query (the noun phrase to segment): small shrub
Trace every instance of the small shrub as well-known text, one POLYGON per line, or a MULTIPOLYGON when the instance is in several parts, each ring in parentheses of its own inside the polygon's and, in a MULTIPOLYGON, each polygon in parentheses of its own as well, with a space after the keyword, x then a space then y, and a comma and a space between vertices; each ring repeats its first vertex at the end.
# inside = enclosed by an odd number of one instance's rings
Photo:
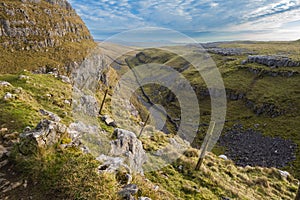
POLYGON ((198 157, 199 155, 198 151, 195 149, 190 149, 186 150, 183 154, 187 157, 198 157))

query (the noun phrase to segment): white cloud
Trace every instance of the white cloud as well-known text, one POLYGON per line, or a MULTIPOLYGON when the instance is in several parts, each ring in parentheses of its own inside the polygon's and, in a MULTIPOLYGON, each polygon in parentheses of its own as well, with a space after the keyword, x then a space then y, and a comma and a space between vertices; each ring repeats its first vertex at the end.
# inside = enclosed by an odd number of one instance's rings
POLYGON ((217 7, 219 4, 215 2, 212 2, 210 5, 212 8, 217 7))
POLYGON ((180 31, 195 32, 199 31, 230 32, 234 33, 247 31, 253 33, 253 32, 281 34, 286 34, 290 30, 294 33, 290 28, 285 28, 283 33, 277 30, 288 22, 295 21, 300 19, 300 0, 254 0, 250 1, 242 0, 223 1, 217 0, 121 0, 71 0, 70 2, 90 28, 98 32, 107 31, 116 32, 114 31, 136 28, 144 26, 156 26, 174 29, 180 31))

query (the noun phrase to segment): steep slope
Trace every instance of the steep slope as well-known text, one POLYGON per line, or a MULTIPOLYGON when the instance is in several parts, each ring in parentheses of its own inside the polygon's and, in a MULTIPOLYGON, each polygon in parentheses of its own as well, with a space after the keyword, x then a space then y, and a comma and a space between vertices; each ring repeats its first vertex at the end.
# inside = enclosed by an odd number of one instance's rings
POLYGON ((70 4, 65 0, 60 1, 56 0, 5 0, 0 3, 0 73, 5 73, 10 72, 14 73, 24 69, 35 70, 43 67, 43 71, 51 71, 54 67, 62 72, 69 72, 72 63, 76 61, 80 63, 87 54, 89 49, 95 47, 93 39, 84 23, 72 8, 70 4))
MULTIPOLYGON (((6 116, 1 116, 1 125, 0 144, 12 152, 8 158, 5 154, 0 160, 1 166, 7 158, 11 161, 0 168, 0 180, 3 184, 0 188, 0 198, 17 199, 21 197, 25 199, 109 199, 114 200, 120 198, 117 193, 126 183, 126 172, 122 168, 117 174, 105 173, 98 173, 100 162, 89 154, 83 154, 78 147, 74 146, 67 135, 54 145, 43 148, 31 156, 24 156, 18 152, 18 136, 22 131, 23 127, 28 126, 33 127, 40 119, 45 118, 38 110, 43 109, 50 110, 62 117, 61 123, 68 124, 73 121, 70 117, 70 106, 63 101, 70 98, 72 92, 69 84, 64 83, 51 75, 32 74, 27 72, 20 75, 27 76, 28 81, 19 79, 19 75, 0 75, 0 80, 9 82, 11 86, 0 86, 0 97, 4 96, 8 92, 13 93, 13 99, 1 100, 6 115, 14 114, 8 122, 6 116), (54 96, 50 98, 46 96, 48 88, 54 96), (55 89, 49 89, 47 85, 53 85, 55 89), (15 93, 20 87, 24 88, 19 92, 15 93), (16 144, 15 148, 10 147, 14 143, 16 144), (32 86, 31 82, 35 82, 36 86, 32 86), (69 148, 63 147, 70 144, 69 148), (60 92, 64 88, 63 94, 60 92)), ((216 199, 220 198, 241 199, 293 199, 296 193, 298 181, 291 176, 283 177, 276 168, 246 167, 237 167, 232 161, 219 158, 213 154, 208 154, 200 171, 194 170, 200 151, 190 148, 184 152, 180 158, 166 167, 152 172, 148 172, 143 176, 133 174, 131 184, 136 184, 139 189, 135 197, 147 196, 154 200, 177 199, 216 199)), ((152 131, 152 136, 144 135, 141 139, 144 149, 149 152, 169 143, 173 135, 166 135, 147 125, 146 129, 152 131)), ((100 130, 106 134, 101 135, 113 140, 113 128, 99 121, 100 130)), ((103 114, 110 114, 109 100, 112 94, 109 92, 103 114)), ((138 130, 142 128, 137 123, 131 124, 118 125, 121 128, 132 126, 138 130)), ((99 99, 103 99, 104 93, 101 89, 97 95, 99 99)), ((126 115, 131 116, 130 111, 124 111, 126 115)))
MULTIPOLYGON (((101 120, 102 116, 98 115, 99 106, 106 90, 109 91, 101 114, 112 115, 111 102, 114 86, 119 76, 112 68, 108 69, 106 56, 101 54, 86 58, 89 52, 95 45, 87 28, 66 0, 5 0, 0 3, 0 99, 0 199, 123 199, 120 194, 126 187, 133 188, 133 195, 124 195, 132 199, 175 199, 254 199, 290 199, 295 196, 298 182, 293 176, 286 175, 274 168, 246 167, 236 167, 232 161, 222 159, 209 153, 200 171, 193 171, 200 151, 191 148, 184 152, 179 159, 167 166, 152 172, 146 172, 144 176, 132 173, 126 168, 117 168, 115 173, 107 172, 103 161, 96 160, 92 151, 99 148, 107 148, 98 139, 106 139, 112 144, 124 145, 124 140, 116 141, 114 127, 101 120), (87 117, 77 118, 72 107, 75 103, 74 92, 83 88, 90 85, 96 88, 93 94, 85 95, 79 100, 87 109, 93 111, 98 132, 93 129, 84 130, 86 125, 77 121, 87 117), (52 141, 47 145, 37 147, 35 137, 44 136, 40 141, 46 143, 52 141), (62 72, 68 74, 72 73, 75 84, 66 76, 61 76, 62 72), (89 143, 82 144, 82 136, 88 134, 89 143), (73 136, 70 132, 74 132, 74 126, 78 129, 73 136), (70 71, 74 65, 78 71, 70 71), (76 64, 84 60, 83 65, 76 64)), ((144 134, 137 142, 142 146, 142 151, 153 152, 171 143, 176 137, 172 134, 166 135, 148 124, 144 130, 151 135, 144 134)), ((131 120, 117 122, 118 128, 136 130, 131 135, 138 134, 142 127, 141 117, 137 115, 131 103, 125 102, 129 105, 129 109, 121 110, 120 114, 131 120)), ((161 54, 155 50, 157 54, 155 62, 178 62, 169 54, 161 54)), ((121 59, 122 70, 126 71, 126 62, 121 59)), ((139 102, 133 99, 136 107, 144 108, 139 102)), ((131 155, 134 150, 129 144, 129 151, 124 153, 131 155)), ((204 108, 208 119, 209 106, 204 108)), ((110 51, 110 47, 119 47, 109 44, 106 50, 110 51)), ((141 109, 141 115, 148 114, 141 109)), ((206 98, 205 105, 209 104, 206 98)), ((125 101, 118 98, 119 102, 125 101)))

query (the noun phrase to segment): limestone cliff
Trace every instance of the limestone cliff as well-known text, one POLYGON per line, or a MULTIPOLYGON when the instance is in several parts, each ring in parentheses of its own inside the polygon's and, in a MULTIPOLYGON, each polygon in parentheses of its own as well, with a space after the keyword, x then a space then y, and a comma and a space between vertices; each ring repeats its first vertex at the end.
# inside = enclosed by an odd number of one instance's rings
MULTIPOLYGON (((25 69, 34 70, 41 67, 54 68, 61 68, 75 61, 81 61, 86 55, 89 49, 95 46, 93 39, 89 31, 81 19, 72 8, 70 4, 65 0, 3 0, 0 4, 0 73, 9 72, 16 72, 25 69)), ((67 70, 62 69, 63 73, 67 70)))

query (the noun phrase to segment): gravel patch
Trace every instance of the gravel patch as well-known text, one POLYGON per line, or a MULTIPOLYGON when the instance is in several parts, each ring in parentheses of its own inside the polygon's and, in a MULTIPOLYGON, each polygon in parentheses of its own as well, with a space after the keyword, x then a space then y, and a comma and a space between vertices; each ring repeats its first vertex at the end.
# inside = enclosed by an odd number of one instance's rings
POLYGON ((241 125, 238 125, 224 135, 220 137, 219 144, 227 148, 225 154, 228 158, 232 160, 239 166, 252 166, 273 167, 280 168, 285 166, 291 161, 295 160, 296 156, 295 153, 297 148, 296 144, 289 140, 285 140, 279 137, 274 137, 264 136, 261 132, 251 129, 244 130, 241 125))

